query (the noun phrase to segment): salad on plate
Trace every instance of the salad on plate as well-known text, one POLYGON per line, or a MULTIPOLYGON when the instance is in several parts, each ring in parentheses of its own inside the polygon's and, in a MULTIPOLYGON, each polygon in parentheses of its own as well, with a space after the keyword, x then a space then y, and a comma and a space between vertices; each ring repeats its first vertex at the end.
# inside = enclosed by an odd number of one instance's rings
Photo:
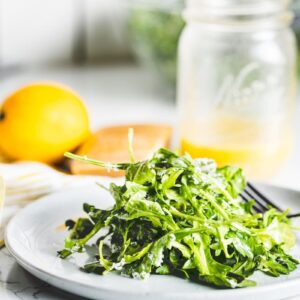
MULTIPOLYGON (((86 216, 75 220, 67 220, 66 225, 71 233, 65 240, 65 248, 58 252, 60 257, 65 259, 77 252, 84 252, 87 245, 91 243, 98 249, 93 261, 81 267, 83 271, 104 275, 110 272, 116 272, 124 276, 140 279, 145 279, 152 274, 177 276, 199 283, 204 283, 218 287, 233 288, 255 286, 255 282, 248 278, 256 271, 261 271, 268 275, 277 277, 281 275, 288 274, 296 269, 299 262, 288 253, 295 244, 295 236, 286 211, 282 213, 272 208, 262 215, 253 211, 253 202, 243 202, 239 195, 245 189, 246 181, 242 170, 236 166, 217 167, 214 161, 209 159, 193 159, 187 154, 181 156, 166 149, 159 149, 149 160, 135 162, 131 144, 129 142, 130 163, 107 163, 67 153, 67 157, 113 170, 126 170, 125 181, 123 185, 110 184, 108 191, 113 196, 115 203, 111 209, 103 210, 87 203, 82 206, 86 216)), ((129 134, 130 142, 133 134, 129 134)))

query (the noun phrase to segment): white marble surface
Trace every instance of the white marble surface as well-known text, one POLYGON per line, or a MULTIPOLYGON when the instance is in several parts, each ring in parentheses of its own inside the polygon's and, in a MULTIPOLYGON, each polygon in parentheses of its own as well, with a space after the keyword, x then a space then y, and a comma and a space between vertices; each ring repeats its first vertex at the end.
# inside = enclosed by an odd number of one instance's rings
MULTIPOLYGON (((159 82, 150 74, 132 65, 124 64, 113 66, 109 65, 99 68, 93 67, 77 68, 65 67, 43 70, 21 70, 7 74, 0 74, 0 99, 21 85, 36 80, 44 80, 57 81, 67 84, 77 90, 85 100, 90 111, 92 128, 115 123, 136 122, 162 122, 175 124, 175 106, 171 96, 163 90, 159 82)), ((0 250, 0 300, 31 299, 83 299, 58 290, 35 278, 17 265, 16 261, 10 256, 6 248, 0 250)), ((300 189, 299 179, 300 175, 300 157, 296 154, 300 152, 300 120, 297 120, 296 129, 297 134, 294 152, 290 157, 282 171, 271 179, 271 182, 296 189, 300 189)), ((297 116, 300 114, 300 104, 298 106, 297 116)), ((294 300, 300 300, 297 296, 294 300)))
POLYGON ((59 290, 36 278, 20 267, 15 260, 11 257, 6 248, 3 248, 0 252, 0 300, 16 300, 20 299, 24 300, 35 299, 60 300, 64 299, 71 300, 77 300, 85 298, 78 297, 59 290))

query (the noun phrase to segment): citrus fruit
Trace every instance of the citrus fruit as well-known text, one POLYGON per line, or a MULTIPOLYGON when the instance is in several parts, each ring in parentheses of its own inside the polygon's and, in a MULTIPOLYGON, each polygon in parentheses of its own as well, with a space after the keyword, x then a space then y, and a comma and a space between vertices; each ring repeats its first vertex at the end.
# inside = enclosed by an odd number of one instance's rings
POLYGON ((61 159, 65 151, 71 151, 80 145, 89 135, 89 124, 87 111, 80 97, 68 88, 58 84, 40 83, 36 83, 24 87, 18 90, 6 99, 0 109, 0 148, 3 153, 11 159, 16 160, 34 160, 48 163, 52 163, 61 159))

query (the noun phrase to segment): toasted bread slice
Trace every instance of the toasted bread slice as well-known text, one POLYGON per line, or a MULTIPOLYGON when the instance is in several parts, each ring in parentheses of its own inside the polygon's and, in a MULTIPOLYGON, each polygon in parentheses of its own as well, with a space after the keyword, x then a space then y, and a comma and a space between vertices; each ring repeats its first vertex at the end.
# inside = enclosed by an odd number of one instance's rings
MULTIPOLYGON (((128 152, 128 129, 133 128, 134 132, 133 147, 135 158, 138 161, 147 159, 158 149, 162 147, 169 147, 171 139, 172 131, 171 127, 166 125, 152 125, 144 124, 142 125, 127 125, 108 127, 99 130, 88 139, 79 149, 76 154, 81 155, 85 155, 90 158, 107 162, 127 162, 130 160, 128 152)), ((72 174, 102 175, 115 177, 124 175, 124 171, 113 171, 76 161, 70 161, 70 169, 72 174)))

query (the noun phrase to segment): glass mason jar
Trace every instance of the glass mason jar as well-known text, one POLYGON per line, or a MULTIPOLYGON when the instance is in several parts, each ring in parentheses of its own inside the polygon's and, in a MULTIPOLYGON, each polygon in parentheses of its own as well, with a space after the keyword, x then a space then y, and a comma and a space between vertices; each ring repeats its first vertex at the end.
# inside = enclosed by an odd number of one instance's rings
POLYGON ((290 1, 284 0, 189 0, 184 14, 187 24, 181 36, 179 47, 178 91, 179 123, 179 134, 182 152, 188 152, 194 157, 207 157, 215 159, 219 165, 233 164, 243 167, 250 178, 266 178, 275 172, 288 154, 292 141, 292 120, 296 91, 296 59, 295 38, 290 26, 292 15, 288 9, 290 1))

